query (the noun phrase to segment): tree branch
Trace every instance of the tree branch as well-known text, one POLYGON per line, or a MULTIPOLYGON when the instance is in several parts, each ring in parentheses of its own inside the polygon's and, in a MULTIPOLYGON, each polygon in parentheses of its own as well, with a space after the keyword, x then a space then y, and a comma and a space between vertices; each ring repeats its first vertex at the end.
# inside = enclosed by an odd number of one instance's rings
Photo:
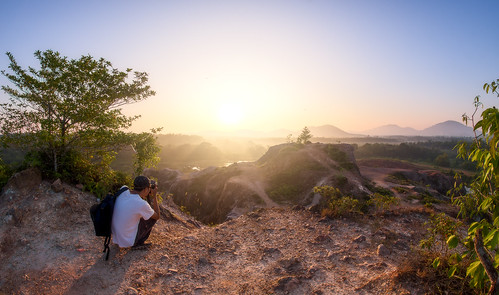
POLYGON ((484 267, 487 274, 491 282, 491 285, 488 294, 499 294, 499 287, 498 274, 496 270, 493 265, 493 261, 490 255, 484 246, 481 231, 482 231, 479 227, 476 231, 474 239, 474 244, 475 250, 478 256, 480 261, 484 267))

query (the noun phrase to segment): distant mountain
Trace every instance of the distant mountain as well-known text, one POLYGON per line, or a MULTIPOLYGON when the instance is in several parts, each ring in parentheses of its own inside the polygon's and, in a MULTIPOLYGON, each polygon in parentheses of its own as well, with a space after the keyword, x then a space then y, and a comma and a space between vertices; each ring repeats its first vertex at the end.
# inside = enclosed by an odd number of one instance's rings
POLYGON ((449 120, 441 123, 436 124, 432 126, 421 131, 419 135, 426 136, 438 136, 459 137, 470 137, 474 136, 473 129, 461 123, 454 121, 449 120))
POLYGON ((375 136, 414 136, 419 135, 419 131, 413 128, 407 127, 401 127, 397 125, 391 124, 390 125, 386 125, 371 129, 364 132, 363 133, 368 135, 375 136))
POLYGON ((457 137, 472 137, 474 134, 472 128, 465 125, 456 121, 449 120, 444 122, 433 125, 427 128, 422 130, 418 130, 408 127, 403 128, 397 125, 386 125, 376 128, 368 130, 362 133, 373 136, 434 136, 457 137))
MULTIPOLYGON (((327 125, 308 127, 313 137, 336 138, 362 137, 367 135, 372 136, 435 136, 458 137, 472 137, 474 134, 472 128, 464 125, 456 121, 448 121, 439 123, 422 130, 418 130, 410 127, 402 127, 393 124, 381 126, 373 129, 367 130, 359 134, 348 133, 332 125, 327 125)), ((204 131, 199 134, 207 137, 220 137, 263 138, 286 138, 290 133, 294 139, 301 134, 302 130, 297 130, 293 131, 286 129, 279 129, 267 132, 250 130, 222 131, 204 131)))
MULTIPOLYGON (((354 137, 359 135, 348 133, 334 126, 330 125, 322 125, 324 126, 314 127, 309 127, 311 134, 315 137, 337 138, 354 137)), ((297 133, 298 135, 302 132, 300 131, 301 132, 297 133)))

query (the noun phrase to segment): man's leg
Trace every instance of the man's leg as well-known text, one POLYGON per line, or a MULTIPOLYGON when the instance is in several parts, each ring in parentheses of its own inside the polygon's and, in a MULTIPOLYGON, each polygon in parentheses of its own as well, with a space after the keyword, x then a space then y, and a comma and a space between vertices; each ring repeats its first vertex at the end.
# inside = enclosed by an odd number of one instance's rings
POLYGON ((151 218, 148 220, 144 220, 142 217, 139 222, 137 235, 134 244, 134 246, 139 246, 144 244, 144 243, 148 238, 151 232, 151 231, 157 220, 151 218))

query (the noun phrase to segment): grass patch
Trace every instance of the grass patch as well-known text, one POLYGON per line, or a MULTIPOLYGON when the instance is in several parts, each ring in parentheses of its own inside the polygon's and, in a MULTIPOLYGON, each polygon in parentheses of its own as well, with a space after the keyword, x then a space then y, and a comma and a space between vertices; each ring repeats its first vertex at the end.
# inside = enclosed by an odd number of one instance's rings
POLYGON ((390 182, 402 185, 411 185, 412 183, 402 172, 398 171, 392 173, 387 176, 386 180, 390 182))

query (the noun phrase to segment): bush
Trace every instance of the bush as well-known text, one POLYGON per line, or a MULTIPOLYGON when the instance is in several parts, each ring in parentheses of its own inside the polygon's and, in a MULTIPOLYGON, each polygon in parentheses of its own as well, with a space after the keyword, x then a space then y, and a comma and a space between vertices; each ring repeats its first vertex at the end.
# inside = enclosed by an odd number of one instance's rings
POLYGON ((391 195, 386 195, 378 193, 374 193, 371 197, 371 198, 368 202, 369 205, 374 205, 376 209, 378 212, 387 210, 391 207, 399 204, 399 200, 398 198, 391 195))
POLYGON ((13 169, 12 171, 11 167, 4 163, 2 159, 0 157, 0 192, 2 189, 8 181, 9 179, 12 175, 13 173, 13 169))
POLYGON ((420 241, 420 247, 427 250, 431 251, 435 251, 439 253, 443 253, 447 254, 448 248, 446 244, 447 240, 452 236, 458 236, 458 230, 462 225, 463 223, 448 216, 444 213, 440 213, 438 214, 431 214, 429 221, 425 222, 425 225, 427 225, 427 233, 425 239, 420 241))
POLYGON ((362 210, 363 204, 356 199, 349 196, 343 196, 339 189, 329 186, 322 186, 320 187, 314 187, 314 193, 318 193, 322 196, 326 203, 323 207, 321 211, 321 216, 326 216, 332 218, 362 214, 362 210))

